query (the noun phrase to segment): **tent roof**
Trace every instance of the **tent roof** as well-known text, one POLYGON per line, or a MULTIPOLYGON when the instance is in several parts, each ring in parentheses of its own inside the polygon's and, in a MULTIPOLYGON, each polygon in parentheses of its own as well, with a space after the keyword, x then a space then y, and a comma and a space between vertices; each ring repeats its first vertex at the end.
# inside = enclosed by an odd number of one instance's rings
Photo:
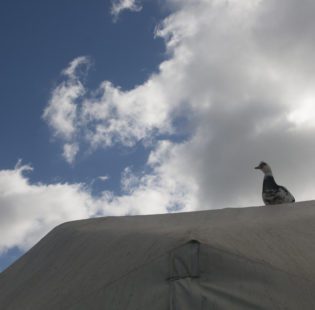
POLYGON ((7 310, 65 309, 69 310, 88 309, 131 309, 182 309, 205 309, 211 306, 214 309, 272 309, 280 309, 315 308, 315 297, 311 296, 315 289, 315 201, 295 203, 293 208, 286 205, 267 207, 228 209, 159 215, 97 218, 64 223, 53 230, 20 259, 0 275, 0 309, 7 310))

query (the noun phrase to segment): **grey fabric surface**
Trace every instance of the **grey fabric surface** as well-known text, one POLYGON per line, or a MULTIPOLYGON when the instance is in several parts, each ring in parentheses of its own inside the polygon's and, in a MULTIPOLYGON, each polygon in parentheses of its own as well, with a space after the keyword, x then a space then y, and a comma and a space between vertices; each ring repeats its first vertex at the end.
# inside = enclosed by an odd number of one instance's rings
POLYGON ((0 275, 0 310, 140 310, 150 309, 154 310, 257 309, 315 309, 315 201, 298 203, 291 207, 285 205, 268 207, 230 209, 150 216, 114 217, 91 219, 66 223, 57 227, 20 259, 0 275))

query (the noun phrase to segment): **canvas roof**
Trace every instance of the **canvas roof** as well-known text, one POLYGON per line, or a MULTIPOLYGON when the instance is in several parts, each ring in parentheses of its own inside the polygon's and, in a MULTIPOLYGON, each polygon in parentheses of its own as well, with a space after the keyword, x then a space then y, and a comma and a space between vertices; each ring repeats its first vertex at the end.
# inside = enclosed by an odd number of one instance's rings
POLYGON ((149 309, 153 310, 258 309, 315 309, 315 201, 286 205, 266 207, 239 208, 160 215, 97 218, 66 223, 55 228, 27 253, 0 275, 0 310, 7 310, 136 310, 149 309))

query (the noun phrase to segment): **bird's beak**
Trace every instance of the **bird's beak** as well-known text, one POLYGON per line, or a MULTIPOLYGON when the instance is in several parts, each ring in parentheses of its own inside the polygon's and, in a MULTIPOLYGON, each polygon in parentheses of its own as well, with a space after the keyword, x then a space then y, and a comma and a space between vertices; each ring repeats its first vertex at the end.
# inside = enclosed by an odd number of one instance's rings
POLYGON ((260 169, 260 166, 256 166, 255 169, 260 169))

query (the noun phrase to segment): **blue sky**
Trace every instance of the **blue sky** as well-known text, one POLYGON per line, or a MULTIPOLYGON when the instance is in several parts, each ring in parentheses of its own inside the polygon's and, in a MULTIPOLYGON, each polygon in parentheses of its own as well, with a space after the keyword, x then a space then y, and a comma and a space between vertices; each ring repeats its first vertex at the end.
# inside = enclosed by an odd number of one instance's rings
POLYGON ((131 154, 132 162, 136 165, 141 154, 134 155, 135 150, 113 150, 99 154, 93 154, 93 158, 83 157, 74 169, 65 163, 58 152, 58 143, 52 143, 49 129, 42 119, 42 114, 51 92, 60 77, 60 72, 69 62, 78 56, 87 55, 94 60, 87 83, 93 87, 106 78, 126 89, 143 82, 152 71, 156 70, 164 55, 164 46, 162 40, 153 38, 154 27, 163 12, 154 5, 146 5, 141 14, 134 15, 127 12, 123 14, 117 23, 113 23, 110 13, 110 1, 96 1, 92 3, 85 1, 49 1, 45 3, 38 1, 30 1, 26 3, 19 1, 4 1, 1 12, 2 33, 1 66, 1 130, 0 137, 3 145, 0 167, 5 168, 13 167, 20 158, 27 163, 31 163, 36 169, 29 177, 35 181, 50 182, 59 179, 67 181, 80 180, 86 181, 98 175, 103 165, 104 173, 110 169, 111 175, 123 167, 131 154), (110 161, 114 155, 116 168, 109 164, 106 168, 105 163, 110 161), (100 166, 90 165, 97 162, 102 163, 100 166))
POLYGON ((97 216, 118 216, 261 205, 262 176, 252 169, 261 160, 267 161, 273 169, 277 181, 289 188, 298 201, 314 199, 314 100, 314 20, 311 13, 315 7, 310 1, 286 0, 174 0, 18 1, 12 0, 1 3, 0 96, 0 270, 2 270, 32 246, 49 231, 62 222, 97 216))

